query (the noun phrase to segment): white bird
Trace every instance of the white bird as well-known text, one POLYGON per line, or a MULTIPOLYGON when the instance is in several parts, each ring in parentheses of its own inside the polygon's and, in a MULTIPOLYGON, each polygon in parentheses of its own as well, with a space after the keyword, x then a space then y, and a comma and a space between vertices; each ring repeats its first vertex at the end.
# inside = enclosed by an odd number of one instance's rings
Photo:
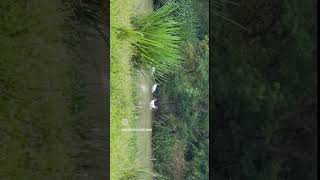
POLYGON ((156 104, 154 104, 157 99, 155 99, 151 100, 151 102, 149 104, 149 106, 150 110, 159 108, 156 106, 154 105, 156 104))
POLYGON ((155 92, 158 85, 158 83, 155 83, 152 87, 152 93, 154 93, 155 92))

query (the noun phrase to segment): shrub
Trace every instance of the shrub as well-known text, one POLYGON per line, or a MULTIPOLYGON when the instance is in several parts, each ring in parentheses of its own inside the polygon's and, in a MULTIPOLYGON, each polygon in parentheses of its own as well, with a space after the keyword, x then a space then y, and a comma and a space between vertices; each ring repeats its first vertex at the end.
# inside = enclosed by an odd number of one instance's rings
POLYGON ((119 31, 122 37, 129 38, 133 45, 136 51, 136 56, 135 60, 140 66, 147 67, 155 67, 157 70, 156 78, 161 79, 166 79, 168 73, 172 72, 181 67, 180 62, 181 57, 180 54, 180 46, 183 39, 179 22, 174 21, 171 15, 178 7, 176 4, 171 3, 163 6, 159 9, 146 16, 139 16, 132 19, 133 29, 123 28, 119 31))

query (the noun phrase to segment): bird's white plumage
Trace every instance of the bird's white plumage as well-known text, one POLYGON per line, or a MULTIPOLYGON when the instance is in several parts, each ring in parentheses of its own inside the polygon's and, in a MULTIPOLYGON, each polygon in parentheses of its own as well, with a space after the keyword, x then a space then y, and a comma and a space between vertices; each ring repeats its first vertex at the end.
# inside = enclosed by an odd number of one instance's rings
POLYGON ((157 109, 158 107, 154 105, 156 104, 154 104, 157 99, 155 99, 151 100, 151 102, 149 104, 150 111, 152 109, 157 109))
POLYGON ((152 87, 152 93, 154 93, 155 92, 158 85, 156 82, 152 87))

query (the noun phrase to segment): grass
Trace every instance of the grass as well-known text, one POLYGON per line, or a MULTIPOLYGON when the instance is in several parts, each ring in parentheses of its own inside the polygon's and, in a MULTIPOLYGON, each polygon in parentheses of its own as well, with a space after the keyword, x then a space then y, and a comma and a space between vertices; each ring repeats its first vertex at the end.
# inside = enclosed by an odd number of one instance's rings
POLYGON ((162 179, 208 179, 208 121, 208 78, 208 40, 205 35, 207 34, 208 24, 207 18, 202 18, 206 16, 205 7, 206 1, 200 1, 194 2, 187 0, 171 0, 167 1, 157 1, 156 3, 160 6, 169 2, 174 2, 179 4, 179 8, 172 14, 173 20, 179 22, 181 27, 188 32, 182 32, 183 36, 183 41, 179 49, 182 53, 180 63, 183 67, 169 74, 170 80, 161 83, 160 90, 158 95, 160 104, 153 123, 153 134, 152 138, 154 159, 158 159, 154 163, 154 171, 161 176, 162 179))
MULTIPOLYGON (((207 75, 206 71, 208 64, 203 65, 204 67, 191 68, 189 72, 196 71, 191 75, 187 75, 182 63, 187 67, 202 63, 208 57, 197 57, 188 59, 180 53, 187 51, 181 45, 188 40, 200 48, 191 51, 200 53, 202 52, 197 35, 196 25, 183 22, 189 16, 195 16, 190 8, 192 6, 191 2, 186 2, 185 7, 182 8, 174 3, 166 3, 157 10, 146 15, 139 15, 132 13, 131 16, 124 16, 127 24, 116 24, 121 21, 111 21, 111 24, 115 23, 111 33, 114 38, 110 42, 115 44, 111 47, 112 65, 116 71, 111 70, 114 75, 111 79, 111 88, 119 88, 114 94, 115 98, 110 101, 120 102, 125 100, 119 98, 129 97, 130 93, 135 91, 132 85, 135 79, 128 73, 136 68, 146 70, 156 67, 156 79, 159 81, 164 80, 161 90, 161 100, 167 95, 164 92, 165 88, 170 89, 173 94, 178 95, 176 103, 181 103, 183 107, 177 107, 170 109, 179 111, 177 116, 171 116, 162 121, 157 120, 153 122, 152 144, 154 159, 154 174, 159 179, 180 179, 187 177, 202 179, 206 179, 208 172, 208 162, 202 160, 207 158, 207 147, 206 140, 207 126, 206 101, 202 100, 207 98, 205 93, 207 89, 207 75), (182 30, 182 26, 193 31, 187 33, 182 30), (194 88, 192 80, 196 80, 199 86, 194 88), (169 78, 171 83, 177 82, 176 86, 169 86, 169 78), (176 79, 182 75, 181 81, 176 79), (180 97, 189 100, 179 100, 180 97), (203 89, 202 95, 199 88, 203 89), (189 11, 186 13, 182 12, 185 10, 189 11), (130 57, 133 61, 130 64, 130 57), (184 59, 189 62, 182 62, 184 59), (124 48, 125 52, 121 52, 124 48)), ((139 159, 135 154, 134 135, 127 134, 128 137, 122 141, 118 139, 125 135, 119 133, 115 135, 112 146, 122 143, 126 148, 124 152, 114 150, 112 159, 118 155, 122 158, 118 165, 114 163, 113 171, 118 174, 114 176, 125 175, 125 178, 133 179, 140 175, 138 168, 130 165, 134 163, 139 164, 139 159), (127 173, 130 168, 130 174, 127 173)), ((121 108, 121 112, 112 114, 113 121, 120 121, 119 113, 134 113, 133 99, 128 98, 125 105, 118 104, 110 109, 116 112, 121 108)), ((111 128, 122 128, 118 125, 111 128)), ((140 180, 145 172, 141 172, 140 180)), ((115 16, 123 16, 120 14, 116 13, 115 16)), ((162 113, 166 114, 163 108, 162 113)), ((190 20, 194 22, 196 18, 190 20)), ((208 43, 204 43, 205 48, 208 43)), ((114 161, 118 162, 120 160, 116 159, 114 161)), ((176 97, 171 95, 169 98, 176 97)))
POLYGON ((135 128, 137 117, 136 117, 135 95, 135 79, 133 65, 131 61, 134 53, 133 48, 129 40, 122 40, 118 39, 117 33, 116 29, 120 27, 131 28, 130 19, 134 12, 133 7, 133 1, 111 1, 110 10, 111 11, 110 18, 110 24, 112 25, 110 35, 110 51, 111 55, 110 64, 110 158, 110 167, 111 179, 142 179, 146 174, 150 174, 139 159, 136 138, 136 134, 133 132, 123 132, 120 130, 124 127, 121 122, 123 118, 129 119, 129 124, 124 128, 135 128))
POLYGON ((137 137, 136 133, 128 132, 121 132, 122 125, 121 120, 125 118, 130 122, 126 127, 135 127, 137 118, 135 115, 136 109, 134 102, 136 101, 135 87, 136 77, 134 72, 138 69, 156 68, 156 78, 159 80, 166 80, 168 74, 175 71, 177 68, 181 68, 180 63, 180 45, 183 39, 181 32, 180 25, 171 16, 178 7, 176 4, 166 4, 157 11, 142 15, 134 12, 132 1, 124 3, 121 1, 111 1, 111 69, 110 85, 111 107, 111 179, 149 179, 150 175, 157 176, 148 169, 147 164, 145 165, 137 153, 137 137))
MULTIPOLYGON (((99 83, 103 65, 101 52, 106 52, 95 46, 94 37, 91 30, 98 28, 101 23, 98 15, 92 12, 100 12, 97 5, 92 6, 84 2, 66 1, 62 4, 54 4, 47 6, 46 2, 35 2, 16 1, 13 3, 5 0, 0 3, 0 13, 5 12, 8 16, 0 16, 0 38, 2 42, 0 46, 0 131, 0 179, 71 179, 103 179, 106 155, 105 142, 105 123, 103 114, 97 109, 105 99, 100 99, 104 84, 94 87, 90 84, 99 83), (16 54, 16 48, 21 50, 16 54)), ((136 127, 135 81, 133 58, 139 54, 135 47, 143 48, 153 54, 145 65, 158 65, 157 69, 164 72, 173 71, 179 59, 179 53, 177 49, 180 39, 174 32, 179 30, 176 23, 165 12, 170 14, 176 7, 165 6, 162 11, 139 17, 133 26, 132 17, 136 16, 133 1, 118 1, 112 0, 110 5, 111 11, 111 29, 110 36, 111 40, 110 95, 110 155, 111 179, 145 179, 151 175, 155 176, 141 160, 138 151, 136 134, 131 132, 121 132, 121 121, 124 117, 130 121, 126 127, 136 127), (144 38, 119 39, 115 30, 120 28, 137 30, 144 34, 144 38), (154 60, 156 56, 161 54, 164 65, 154 60), (152 26, 147 25, 148 22, 152 22, 152 26), (158 32, 152 35, 152 31, 158 32)))
POLYGON ((119 28, 120 35, 122 38, 126 38, 130 40, 134 47, 137 58, 135 59, 140 66, 140 68, 154 67, 157 69, 156 78, 161 79, 167 79, 167 74, 175 71, 177 68, 181 68, 180 63, 181 58, 179 49, 183 39, 182 35, 182 31, 179 23, 172 18, 172 14, 180 7, 175 4, 168 3, 157 10, 147 15, 145 15, 134 17, 132 19, 133 28, 119 28))

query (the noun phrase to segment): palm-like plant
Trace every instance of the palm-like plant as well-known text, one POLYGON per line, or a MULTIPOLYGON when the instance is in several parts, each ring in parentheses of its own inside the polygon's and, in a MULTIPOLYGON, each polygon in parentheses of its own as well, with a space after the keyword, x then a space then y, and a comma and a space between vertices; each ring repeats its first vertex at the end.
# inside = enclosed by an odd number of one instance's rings
POLYGON ((145 67, 153 67, 157 68, 157 72, 155 75, 157 79, 166 79, 168 73, 175 71, 177 68, 181 68, 180 63, 180 45, 183 40, 181 28, 180 24, 173 19, 171 15, 178 7, 176 4, 171 3, 163 6, 159 9, 149 14, 150 15, 136 17, 132 19, 133 29, 121 29, 121 34, 130 39, 136 51, 137 58, 137 62, 141 65, 145 67))

